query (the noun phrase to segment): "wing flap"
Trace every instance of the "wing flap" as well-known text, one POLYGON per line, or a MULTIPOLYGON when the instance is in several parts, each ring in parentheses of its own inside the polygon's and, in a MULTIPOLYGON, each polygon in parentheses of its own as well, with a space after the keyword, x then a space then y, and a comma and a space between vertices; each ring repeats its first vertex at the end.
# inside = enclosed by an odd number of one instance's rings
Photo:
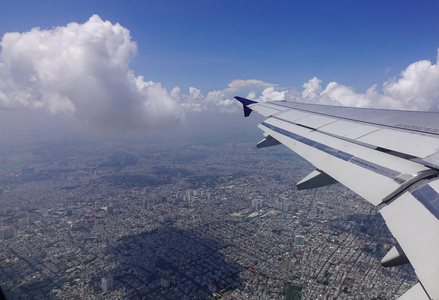
POLYGON ((283 111, 277 115, 277 118, 288 121, 293 122, 295 122, 303 118, 311 115, 312 114, 308 112, 304 112, 296 110, 292 110, 284 107, 284 111, 283 111))
POLYGON ((436 281, 439 277, 439 255, 437 254, 439 250, 439 192, 439 181, 434 181, 411 192, 406 192, 389 205, 380 210, 380 212, 385 220, 387 225, 413 266, 418 277, 432 299, 439 299, 439 286, 436 281))
POLYGON ((379 130, 363 136, 358 139, 361 142, 374 145, 420 158, 424 158, 431 155, 439 150, 439 139, 427 136, 419 135, 408 132, 404 132, 396 130, 384 129, 379 130))
POLYGON ((331 136, 297 125, 274 118, 269 118, 259 126, 266 134, 271 136, 313 164, 317 169, 321 170, 336 180, 354 191, 373 204, 378 205, 390 194, 394 191, 399 188, 402 183, 412 178, 411 174, 415 174, 427 169, 423 166, 419 164, 401 159, 369 148, 363 147, 354 143, 331 136), (403 174, 408 175, 402 180, 397 180, 403 174))
POLYGON ((323 116, 313 115, 311 115, 304 117, 294 122, 297 124, 315 129, 318 129, 323 126, 333 123, 337 121, 337 119, 323 116))
POLYGON ((349 139, 355 140, 363 136, 371 133, 380 129, 379 127, 368 125, 351 122, 339 120, 338 121, 327 125, 319 129, 323 132, 349 139))

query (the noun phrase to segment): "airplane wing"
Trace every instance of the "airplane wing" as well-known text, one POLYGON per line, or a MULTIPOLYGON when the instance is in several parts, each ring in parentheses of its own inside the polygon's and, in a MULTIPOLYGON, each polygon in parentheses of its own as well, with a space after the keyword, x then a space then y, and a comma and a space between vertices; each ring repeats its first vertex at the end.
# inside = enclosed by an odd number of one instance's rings
POLYGON ((254 111, 268 118, 258 126, 264 133, 265 138, 257 144, 258 148, 272 146, 282 143, 315 166, 316 170, 307 176, 297 184, 298 189, 306 189, 320 187, 338 182, 344 185, 374 205, 381 206, 380 212, 391 232, 398 242, 381 261, 383 266, 394 266, 411 262, 420 281, 399 299, 439 299, 439 132, 439 113, 341 107, 279 101, 260 103, 240 97, 235 97, 244 106, 244 116, 248 116, 254 111))

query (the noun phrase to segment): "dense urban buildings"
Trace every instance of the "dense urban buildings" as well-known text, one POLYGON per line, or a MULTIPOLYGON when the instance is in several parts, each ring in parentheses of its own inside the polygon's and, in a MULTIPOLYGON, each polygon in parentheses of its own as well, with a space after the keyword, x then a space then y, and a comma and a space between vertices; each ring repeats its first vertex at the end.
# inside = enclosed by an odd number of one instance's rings
POLYGON ((312 171, 312 166, 282 147, 256 150, 253 143, 242 142, 209 144, 198 142, 174 144, 131 142, 105 143, 33 144, 25 147, 4 146, 0 150, 0 285, 10 299, 301 299, 395 299, 417 281, 411 266, 381 268, 380 260, 395 243, 376 209, 339 184, 311 191, 296 191, 295 183, 312 171))

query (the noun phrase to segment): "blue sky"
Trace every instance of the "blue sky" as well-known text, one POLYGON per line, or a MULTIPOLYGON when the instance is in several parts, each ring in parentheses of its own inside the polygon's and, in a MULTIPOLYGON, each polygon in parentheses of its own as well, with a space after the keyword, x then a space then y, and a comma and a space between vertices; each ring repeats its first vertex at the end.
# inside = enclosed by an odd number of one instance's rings
POLYGON ((375 82, 379 85, 390 77, 396 76, 412 62, 425 59, 435 62, 439 43, 439 14, 438 1, 206 1, 9 1, 2 3, 0 13, 0 34, 13 31, 24 32, 36 27, 47 29, 73 22, 83 23, 96 13, 104 20, 120 24, 129 30, 133 40, 138 44, 138 54, 130 66, 137 75, 143 75, 145 79, 159 82, 168 89, 178 85, 183 91, 193 85, 204 92, 224 88, 234 79, 255 79, 277 84, 282 87, 301 89, 302 84, 317 75, 326 84, 333 81, 355 88, 357 92, 363 92, 375 82))

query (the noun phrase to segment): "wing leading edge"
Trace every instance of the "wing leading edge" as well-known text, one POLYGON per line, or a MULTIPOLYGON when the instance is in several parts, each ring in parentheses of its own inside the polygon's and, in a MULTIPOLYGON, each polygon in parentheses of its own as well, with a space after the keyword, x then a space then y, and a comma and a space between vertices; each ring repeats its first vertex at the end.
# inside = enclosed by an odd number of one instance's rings
POLYGON ((240 97, 235 98, 243 104, 245 117, 254 111, 268 118, 258 126, 264 133, 265 139, 258 143, 258 147, 266 147, 282 143, 314 165, 316 170, 297 184, 299 189, 313 188, 339 182, 355 192, 374 205, 384 204, 380 212, 398 243, 384 258, 382 262, 383 266, 393 266, 410 261, 420 281, 400 299, 439 299, 439 256, 436 254, 439 250, 439 114, 435 113, 340 107, 278 101, 260 103, 240 97))

